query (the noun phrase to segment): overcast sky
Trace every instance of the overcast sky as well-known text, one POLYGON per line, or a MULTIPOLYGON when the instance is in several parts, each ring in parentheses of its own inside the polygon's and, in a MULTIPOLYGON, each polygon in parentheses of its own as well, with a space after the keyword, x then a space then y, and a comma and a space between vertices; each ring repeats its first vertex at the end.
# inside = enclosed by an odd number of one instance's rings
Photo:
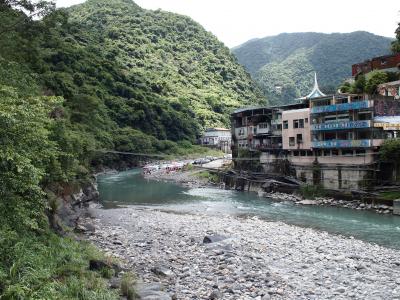
MULTIPOLYGON (((144 8, 151 9, 161 9, 186 15, 192 18, 214 34, 229 47, 233 47, 253 38, 275 35, 284 32, 304 32, 311 31, 328 33, 335 32, 350 32, 358 30, 362 30, 389 37, 394 37, 394 32, 400 19, 400 0, 332 0, 328 1, 314 0, 190 0, 135 0, 137 4, 144 8)), ((58 6, 68 6, 83 2, 85 0, 55 0, 58 6)))

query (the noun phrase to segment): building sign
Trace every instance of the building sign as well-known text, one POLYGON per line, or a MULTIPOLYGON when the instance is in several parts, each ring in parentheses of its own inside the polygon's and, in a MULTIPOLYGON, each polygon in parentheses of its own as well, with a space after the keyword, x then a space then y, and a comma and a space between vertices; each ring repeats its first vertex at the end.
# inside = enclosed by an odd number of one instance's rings
POLYGON ((363 140, 338 140, 320 141, 316 141, 312 142, 312 147, 315 148, 360 148, 371 147, 372 143, 371 144, 371 140, 367 139, 363 140))
POLYGON ((374 127, 383 128, 383 130, 400 130, 400 123, 374 123, 374 127))
POLYGON ((311 113, 315 114, 318 113, 324 113, 341 111, 356 110, 361 109, 368 108, 372 106, 370 101, 366 100, 365 101, 361 101, 348 103, 343 103, 339 104, 322 106, 318 106, 311 108, 311 113))
POLYGON ((327 123, 317 124, 313 124, 311 127, 312 130, 316 131, 337 130, 345 129, 362 128, 367 128, 371 127, 371 121, 369 120, 363 120, 361 121, 346 121, 327 123))

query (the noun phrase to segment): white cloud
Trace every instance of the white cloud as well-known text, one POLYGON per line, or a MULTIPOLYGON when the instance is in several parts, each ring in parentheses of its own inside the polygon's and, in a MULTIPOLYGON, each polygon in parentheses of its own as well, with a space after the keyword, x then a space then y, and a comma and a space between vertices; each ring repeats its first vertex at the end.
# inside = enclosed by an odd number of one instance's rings
MULTIPOLYGON (((335 32, 347 32, 362 30, 389 37, 394 37, 394 32, 400 19, 400 5, 398 0, 363 0, 339 0, 331 1, 309 0, 179 0, 135 0, 137 4, 144 8, 151 9, 161 9, 190 16, 214 34, 229 47, 235 46, 253 38, 274 35, 284 32, 305 32, 310 31, 330 33, 335 32)), ((68 6, 82 2, 82 0, 56 0, 58 6, 68 6)))

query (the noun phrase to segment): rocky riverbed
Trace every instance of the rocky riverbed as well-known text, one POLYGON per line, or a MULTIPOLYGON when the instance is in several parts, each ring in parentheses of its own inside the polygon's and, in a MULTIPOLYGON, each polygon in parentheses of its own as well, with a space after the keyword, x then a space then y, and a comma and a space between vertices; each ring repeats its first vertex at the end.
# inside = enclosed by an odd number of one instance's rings
POLYGON ((149 174, 144 174, 144 177, 147 179, 162 181, 171 181, 186 187, 192 188, 197 187, 206 187, 212 185, 207 179, 196 176, 196 175, 203 170, 183 170, 167 172, 164 170, 158 170, 160 171, 155 171, 149 174))
POLYGON ((289 225, 279 222, 268 222, 255 217, 238 217, 226 215, 187 214, 155 207, 130 206, 125 208, 106 210, 91 207, 92 218, 86 218, 83 223, 92 225, 96 231, 87 233, 87 238, 109 253, 120 258, 128 268, 133 269, 141 280, 159 287, 164 286, 164 292, 160 296, 146 299, 326 299, 400 299, 400 253, 395 250, 378 246, 354 239, 289 225))
POLYGON ((262 192, 261 191, 258 193, 260 197, 267 197, 279 201, 291 201, 299 205, 312 205, 329 206, 349 208, 359 210, 369 210, 374 211, 380 214, 389 214, 393 212, 393 206, 391 206, 380 204, 368 204, 364 203, 360 200, 340 200, 332 198, 322 197, 317 197, 314 199, 305 199, 302 196, 294 194, 279 193, 279 192, 270 193, 262 192))

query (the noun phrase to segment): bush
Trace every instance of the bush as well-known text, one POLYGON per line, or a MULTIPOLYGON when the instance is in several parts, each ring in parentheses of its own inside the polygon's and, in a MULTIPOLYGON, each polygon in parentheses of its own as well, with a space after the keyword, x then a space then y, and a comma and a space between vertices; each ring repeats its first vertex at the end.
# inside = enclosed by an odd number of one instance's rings
POLYGON ((40 235, 18 234, 10 228, 1 228, 0 233, 0 299, 83 299, 87 300, 104 299, 120 299, 115 291, 110 291, 101 271, 95 272, 88 269, 90 259, 98 259, 105 260, 106 258, 92 246, 83 242, 78 242, 68 238, 63 238, 49 232, 40 235))
POLYGON ((317 197, 321 197, 325 196, 325 191, 323 186, 318 184, 319 185, 302 185, 300 188, 300 193, 304 198, 309 199, 314 199, 317 197))
POLYGON ((379 152, 379 156, 382 161, 398 163, 400 160, 400 139, 389 139, 384 141, 384 142, 381 146, 379 152))

